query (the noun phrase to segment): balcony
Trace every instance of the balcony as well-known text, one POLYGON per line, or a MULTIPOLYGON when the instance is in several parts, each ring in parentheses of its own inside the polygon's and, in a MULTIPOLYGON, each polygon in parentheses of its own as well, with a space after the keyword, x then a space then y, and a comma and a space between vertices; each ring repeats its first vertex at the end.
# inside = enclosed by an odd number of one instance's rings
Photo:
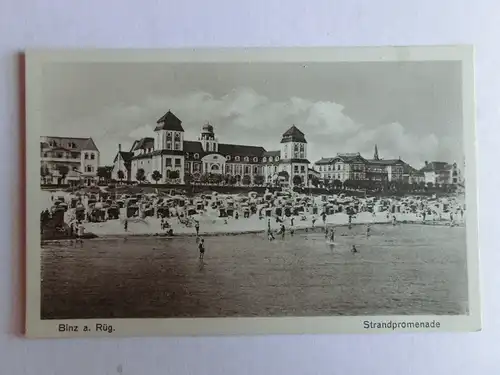
POLYGON ((55 162, 74 163, 79 163, 81 162, 81 158, 79 157, 65 157, 41 156, 41 161, 50 162, 55 162))

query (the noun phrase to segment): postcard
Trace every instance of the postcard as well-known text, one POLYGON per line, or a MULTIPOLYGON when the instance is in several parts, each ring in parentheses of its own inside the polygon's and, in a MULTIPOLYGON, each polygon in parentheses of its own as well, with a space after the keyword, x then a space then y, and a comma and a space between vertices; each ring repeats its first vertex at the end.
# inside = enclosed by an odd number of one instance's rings
POLYGON ((469 46, 412 47, 284 48, 145 50, 35 50, 25 52, 25 157, 26 295, 26 336, 36 338, 184 335, 232 335, 479 331, 481 327, 479 284, 473 48, 469 46))

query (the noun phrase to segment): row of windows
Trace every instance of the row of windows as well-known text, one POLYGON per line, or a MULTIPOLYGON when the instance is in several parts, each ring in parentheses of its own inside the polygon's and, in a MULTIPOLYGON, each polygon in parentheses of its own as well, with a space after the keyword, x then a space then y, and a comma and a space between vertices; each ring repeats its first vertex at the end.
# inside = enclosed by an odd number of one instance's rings
MULTIPOLYGON (((297 165, 295 165, 294 168, 294 173, 299 173, 299 166, 297 165)), ((301 173, 305 173, 305 166, 300 166, 300 174, 301 173)))
POLYGON ((84 155, 84 159, 88 160, 90 157, 90 160, 95 160, 95 154, 93 153, 85 153, 84 155))
MULTIPOLYGON (((71 141, 67 143, 67 147, 70 148, 75 148, 77 147, 75 143, 71 141)), ((59 146, 58 144, 55 140, 51 140, 49 143, 50 146, 53 147, 57 147, 59 146)), ((59 145, 62 147, 64 147, 64 145, 63 144, 59 145)))
MULTIPOLYGON (((275 161, 279 161, 279 156, 275 156, 277 157, 269 157, 269 159, 265 157, 262 158, 262 162, 267 162, 267 161, 271 162, 275 161)), ((246 156, 242 159, 246 162, 250 162, 250 157, 246 156)), ((193 156, 194 159, 199 159, 200 155, 196 152, 193 156)), ((241 160, 240 156, 235 156, 233 161, 241 161, 241 160)), ((259 158, 257 157, 253 157, 252 160, 254 162, 258 162, 259 158)), ((227 155, 225 160, 230 161, 231 159, 231 155, 227 155)), ((189 159, 190 155, 188 152, 186 155, 187 159, 188 157, 189 159)))

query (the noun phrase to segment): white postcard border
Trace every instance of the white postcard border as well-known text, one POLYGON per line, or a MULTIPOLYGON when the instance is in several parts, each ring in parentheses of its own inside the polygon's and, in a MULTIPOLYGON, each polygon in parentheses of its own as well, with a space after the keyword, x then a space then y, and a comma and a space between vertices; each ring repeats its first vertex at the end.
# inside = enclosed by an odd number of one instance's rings
POLYGON ((477 331, 481 329, 477 211, 476 151, 473 52, 472 46, 418 46, 414 47, 360 47, 312 48, 185 49, 157 50, 28 50, 25 55, 26 107, 26 326, 26 336, 32 338, 52 338, 94 336, 166 336, 298 334, 357 333, 435 331, 477 331), (272 63, 300 62, 421 61, 462 61, 463 115, 467 217, 466 233, 467 237, 467 265, 469 314, 460 316, 400 316, 381 316, 254 318, 198 318, 41 320, 41 255, 39 221, 40 203, 38 199, 39 191, 39 145, 43 91, 41 84, 44 64, 58 62, 120 62, 135 63, 158 62, 170 63, 175 62, 268 62, 272 63), (79 327, 77 332, 59 331, 60 324, 79 327), (111 328, 96 333, 96 324, 111 328), (423 322, 434 323, 430 328, 420 327, 423 322), (385 323, 385 328, 376 328, 378 323, 385 323), (87 326, 91 331, 84 331, 87 326))

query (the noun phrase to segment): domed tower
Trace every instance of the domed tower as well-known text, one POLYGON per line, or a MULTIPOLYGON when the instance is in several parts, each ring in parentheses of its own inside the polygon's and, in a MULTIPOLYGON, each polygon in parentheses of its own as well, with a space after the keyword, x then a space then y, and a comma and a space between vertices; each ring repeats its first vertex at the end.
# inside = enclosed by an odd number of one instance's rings
POLYGON ((199 140, 202 144, 203 150, 206 152, 218 152, 218 139, 215 137, 214 128, 211 124, 207 122, 202 126, 201 131, 199 138, 199 140))

